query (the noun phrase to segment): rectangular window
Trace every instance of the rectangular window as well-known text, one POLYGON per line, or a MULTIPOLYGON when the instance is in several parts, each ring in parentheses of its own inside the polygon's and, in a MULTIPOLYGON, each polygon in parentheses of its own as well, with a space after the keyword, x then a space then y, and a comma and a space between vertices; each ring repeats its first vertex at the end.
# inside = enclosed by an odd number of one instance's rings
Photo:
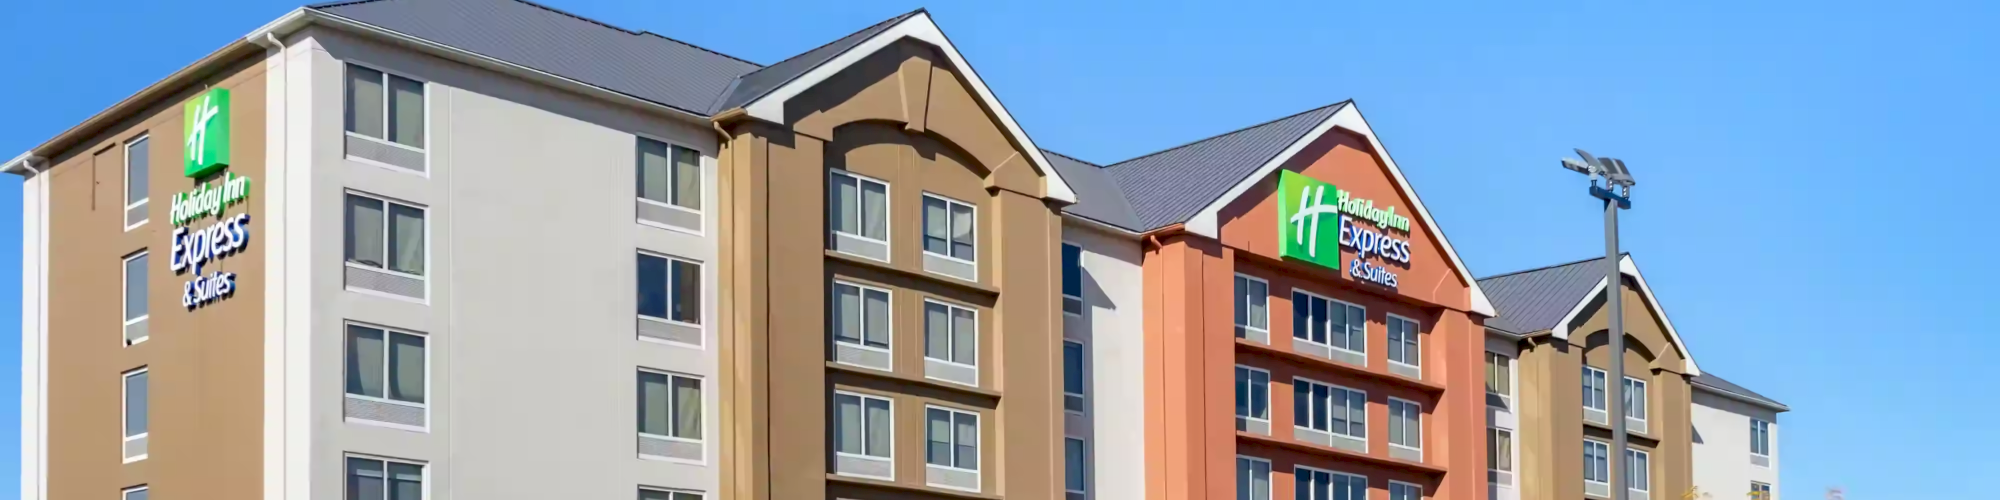
POLYGON ((1421 367, 1421 355, 1419 334, 1420 326, 1418 322, 1394 315, 1388 315, 1386 320, 1387 332, 1388 357, 1390 362, 1413 367, 1421 367))
POLYGON ((889 186, 881 181, 838 170, 830 170, 828 182, 828 227, 832 234, 831 245, 837 251, 883 261, 890 261, 889 248, 889 186))
POLYGON ((1606 384, 1607 376, 1605 371, 1584 365, 1581 372, 1582 382, 1582 400, 1585 408, 1601 411, 1607 411, 1606 400, 1606 384))
MULTIPOLYGON (((1761 457, 1767 457, 1771 456, 1769 422, 1756 419, 1750 419, 1750 445, 1752 454, 1761 457)), ((1768 465, 1768 460, 1763 463, 1768 465)))
POLYGON ((637 257, 637 313, 641 318, 701 325, 701 264, 676 258, 639 253, 637 257))
POLYGON ((975 253, 976 216, 974 206, 965 203, 925 193, 923 200, 923 230, 924 252, 970 262, 976 262, 975 253))
POLYGON ((1367 435, 1366 428, 1366 392, 1328 385, 1300 378, 1294 378, 1295 426, 1365 440, 1367 435))
POLYGON ((1271 500, 1271 463, 1267 460, 1256 458, 1239 456, 1236 460, 1237 481, 1236 494, 1236 500, 1271 500))
POLYGON ((935 301, 925 300, 925 357, 971 367, 977 367, 977 313, 972 309, 935 301))
POLYGON ((1391 445, 1417 450, 1423 449, 1421 418, 1422 410, 1421 404, 1415 402, 1392 397, 1388 399, 1389 415, 1389 441, 1391 445))
POLYGON ((123 374, 122 393, 122 420, 124 448, 124 461, 128 463, 146 458, 149 432, 149 371, 145 367, 123 374))
POLYGON ((150 178, 150 145, 149 136, 143 135, 126 143, 124 151, 125 169, 125 226, 128 230, 148 221, 145 211, 149 201, 150 178))
POLYGON ((642 370, 637 373, 638 391, 638 431, 641 436, 700 442, 703 438, 702 426, 703 414, 702 380, 691 376, 642 370))
POLYGON ((1625 484, 1629 490, 1636 492, 1647 492, 1650 488, 1650 474, 1649 453, 1644 451, 1628 449, 1626 453, 1624 467, 1625 471, 1624 478, 1625 484))
POLYGON ((1488 394, 1500 396, 1503 407, 1511 397, 1511 358, 1497 353, 1486 352, 1486 390, 1488 394))
POLYGON ((1584 445, 1584 473, 1586 482, 1609 485, 1608 449, 1608 445, 1597 441, 1585 440, 1584 445))
POLYGON ((1295 469, 1296 491, 1297 500, 1367 500, 1367 479, 1363 476, 1321 470, 1300 466, 1295 469))
POLYGON ((1065 340, 1063 344, 1064 392, 1064 410, 1073 413, 1082 414, 1085 407, 1085 390, 1086 386, 1085 357, 1084 345, 1078 342, 1065 340))
POLYGON ((1389 500, 1422 500, 1422 486, 1415 484, 1396 481, 1390 481, 1388 490, 1389 492, 1389 500))
POLYGON ((926 460, 929 465, 972 471, 979 471, 979 416, 975 413, 933 406, 927 408, 927 437, 926 460))
POLYGON ((351 265, 387 270, 415 276, 424 276, 426 248, 425 209, 349 192, 346 196, 345 217, 345 260, 351 265))
POLYGON ((703 494, 695 492, 641 488, 638 495, 639 500, 703 500, 703 494))
POLYGON ((1080 265, 1081 253, 1081 248, 1075 244, 1064 243, 1061 247, 1061 260, 1063 276, 1062 286, 1063 302, 1063 312, 1068 315, 1079 316, 1083 313, 1084 305, 1083 297, 1082 272, 1080 265))
POLYGON ((346 461, 346 500, 422 500, 424 493, 424 465, 398 461, 359 457, 348 457, 346 461))
POLYGON ((1776 500, 1772 493, 1772 489, 1771 485, 1759 482, 1751 482, 1750 492, 1748 496, 1750 500, 1776 500))
POLYGON ((143 342, 149 338, 147 321, 149 317, 149 281, 147 273, 149 261, 149 252, 142 251, 125 259, 122 270, 123 276, 123 333, 125 345, 133 345, 143 342))
POLYGON ((1082 439, 1071 437, 1065 437, 1065 490, 1070 493, 1082 494, 1086 491, 1087 471, 1088 458, 1085 443, 1082 439))
POLYGON ((1488 428, 1487 456, 1490 471, 1501 472, 1512 472, 1513 468, 1512 459, 1512 434, 1510 430, 1495 428, 1488 428))
POLYGON ((833 312, 834 338, 837 343, 886 351, 890 350, 892 337, 890 292, 884 289, 837 281, 833 284, 835 307, 833 312))
POLYGON ((121 494, 123 500, 149 500, 149 488, 145 485, 124 489, 121 494))
POLYGON ((641 137, 637 139, 637 169, 636 192, 638 199, 666 206, 670 206, 697 212, 702 210, 702 187, 700 161, 700 153, 692 149, 641 137))
POLYGON ((349 63, 347 67, 347 83, 345 103, 346 131, 352 134, 397 144, 414 149, 423 149, 425 128, 425 87, 422 82, 349 63))
POLYGON ((1268 343, 1269 313, 1268 309, 1269 287, 1268 282, 1249 276, 1239 274, 1234 277, 1235 298, 1234 305, 1235 333, 1238 338, 1262 338, 1268 343))
POLYGON ((893 425, 892 405, 890 399, 845 392, 836 392, 834 396, 835 413, 834 418, 835 450, 838 455, 886 460, 893 457, 892 433, 893 425))
POLYGON ((420 407, 426 405, 427 371, 427 338, 421 335, 349 323, 346 328, 346 394, 381 401, 400 403, 420 407))
POLYGON ((1270 373, 1264 370, 1238 365, 1235 369, 1235 389, 1236 417, 1268 422, 1269 418, 1269 395, 1270 373))
MULTIPOLYGON (((1629 377, 1625 377, 1622 397, 1623 401, 1622 409, 1626 418, 1643 422, 1647 420, 1647 385, 1644 381, 1629 377)), ((1642 427, 1639 432, 1645 432, 1642 427)))
POLYGON ((1366 319, 1365 309, 1359 306, 1310 294, 1296 290, 1293 295, 1294 323, 1294 337, 1317 344, 1327 345, 1333 348, 1364 355, 1366 351, 1365 328, 1366 319))

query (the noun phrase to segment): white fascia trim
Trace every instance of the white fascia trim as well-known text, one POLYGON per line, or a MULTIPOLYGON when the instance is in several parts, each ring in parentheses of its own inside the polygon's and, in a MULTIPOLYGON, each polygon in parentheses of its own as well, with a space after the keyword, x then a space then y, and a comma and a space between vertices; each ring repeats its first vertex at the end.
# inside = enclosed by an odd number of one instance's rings
MULTIPOLYGON (((1620 274, 1632 277, 1637 285, 1638 290, 1649 304, 1660 312, 1659 316, 1666 329, 1673 344, 1681 352, 1687 363, 1687 370, 1689 375, 1699 376, 1701 373, 1690 350, 1682 340, 1663 307, 1652 292, 1646 281, 1639 271, 1630 255, 1625 255, 1619 261, 1620 274)), ((1601 279, 1557 324, 1551 331, 1556 337, 1567 340, 1570 334, 1568 325, 1579 316, 1591 300, 1605 292, 1609 280, 1601 279)))
POLYGON ((1791 408, 1782 404, 1757 398, 1696 382, 1691 385, 1697 389, 1730 399, 1779 412, 1789 412, 1791 408))
POLYGON ((743 107, 750 116, 775 123, 784 123, 785 106, 788 101, 874 53, 905 37, 916 39, 938 47, 971 84, 983 104, 993 111, 1012 138, 1024 149, 1035 168, 1046 176, 1047 197, 1069 203, 1076 203, 1076 195, 1034 143, 1000 103, 982 80, 926 13, 918 13, 875 35, 793 80, 748 103, 743 107))
POLYGON ((22 153, 0 165, 0 172, 9 173, 13 173, 19 175, 29 175, 27 162, 37 158, 32 151, 28 151, 22 153))
POLYGON ((1497 313, 1475 277, 1464 264, 1444 233, 1438 226, 1417 194, 1360 113, 1356 104, 1349 102, 1327 119, 1200 211, 1186 225, 1187 231, 1212 238, 1219 238, 1218 218, 1220 210, 1287 162, 1293 157, 1334 127, 1343 128, 1363 136, 1388 168, 1392 178, 1401 192, 1409 198, 1418 217, 1444 251, 1458 274, 1469 286, 1471 312, 1494 318, 1497 313))

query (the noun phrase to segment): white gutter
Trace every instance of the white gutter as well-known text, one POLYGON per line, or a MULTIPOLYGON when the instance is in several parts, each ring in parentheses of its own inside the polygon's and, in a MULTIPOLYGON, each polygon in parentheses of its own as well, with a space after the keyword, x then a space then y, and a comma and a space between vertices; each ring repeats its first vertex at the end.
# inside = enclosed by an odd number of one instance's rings
POLYGON ((1062 218, 1075 223, 1079 225, 1129 239, 1141 239, 1145 233, 1133 231, 1118 227, 1093 219, 1065 212, 1061 214, 1062 218))
POLYGON ((29 163, 40 158, 31 151, 27 151, 22 153, 4 164, 0 164, 0 172, 16 174, 26 177, 30 176, 31 172, 38 175, 40 170, 33 169, 29 163))
POLYGON ((1690 384, 1699 389, 1731 399, 1780 412, 1787 412, 1791 409, 1783 404, 1754 397, 1705 384, 1695 382, 1690 384))

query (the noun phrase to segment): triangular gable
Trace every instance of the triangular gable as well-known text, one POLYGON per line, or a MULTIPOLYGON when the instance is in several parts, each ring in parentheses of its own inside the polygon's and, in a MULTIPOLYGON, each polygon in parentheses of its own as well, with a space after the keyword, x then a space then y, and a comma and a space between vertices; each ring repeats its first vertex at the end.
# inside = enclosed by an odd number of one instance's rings
POLYGON ((784 123, 786 103, 794 97, 810 89, 876 52, 903 38, 911 38, 934 45, 949 59, 953 66, 971 86, 983 105, 993 112, 1009 135, 1019 146, 1037 170, 1045 176, 1049 198, 1071 203, 1077 202, 1075 194, 1042 152, 1021 128, 954 46, 934 23, 927 12, 919 11, 853 45, 835 56, 743 105, 743 109, 749 116, 777 123, 784 123))
MULTIPOLYGON (((1701 373, 1691 352, 1682 340, 1662 305, 1655 296, 1630 255, 1626 255, 1618 262, 1621 274, 1633 278, 1639 292, 1656 312, 1675 348, 1679 350, 1685 360, 1689 375, 1699 376, 1701 373)), ((1593 299, 1607 290, 1607 280, 1601 278, 1588 294, 1584 295, 1578 302, 1550 332, 1557 338, 1568 340, 1570 332, 1569 326, 1586 308, 1593 299)))
POLYGON ((1387 167, 1395 184, 1402 194, 1408 198, 1422 224, 1431 234, 1450 261, 1456 274, 1469 285, 1471 311, 1489 317, 1497 315, 1491 303, 1423 203, 1360 113, 1357 105, 1350 103, 1337 111, 1256 170, 1207 205, 1185 224, 1186 231, 1212 238, 1219 238, 1219 215, 1223 208, 1285 164, 1315 141, 1336 127, 1352 132, 1364 138, 1387 167))

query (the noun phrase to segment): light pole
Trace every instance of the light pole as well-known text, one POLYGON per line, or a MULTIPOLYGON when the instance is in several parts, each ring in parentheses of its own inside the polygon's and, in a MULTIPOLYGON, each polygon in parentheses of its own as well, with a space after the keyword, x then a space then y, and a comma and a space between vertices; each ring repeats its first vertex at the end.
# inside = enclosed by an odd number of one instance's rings
POLYGON ((1609 320, 1608 342, 1611 374, 1607 379, 1609 421, 1613 430, 1613 446, 1607 456, 1610 489, 1614 500, 1629 500, 1626 472, 1627 430, 1624 403, 1624 334, 1618 224, 1618 210, 1630 208, 1630 190, 1636 183, 1622 161, 1614 158, 1597 158, 1580 149, 1575 149, 1581 160, 1566 158, 1562 160, 1562 167, 1589 176, 1591 180, 1590 194, 1604 202, 1604 220, 1607 309, 1609 320), (1605 185, 1599 186, 1600 177, 1605 185))

